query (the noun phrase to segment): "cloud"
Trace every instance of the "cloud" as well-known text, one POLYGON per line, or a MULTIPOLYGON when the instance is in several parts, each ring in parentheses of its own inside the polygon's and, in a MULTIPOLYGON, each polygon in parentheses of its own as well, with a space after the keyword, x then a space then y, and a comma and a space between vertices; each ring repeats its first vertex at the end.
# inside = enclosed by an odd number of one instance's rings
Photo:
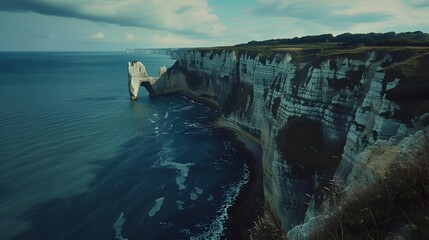
MULTIPOLYGON (((353 10, 357 9, 354 5, 362 6, 359 4, 355 4, 357 2, 336 0, 326 1, 303 0, 303 1, 292 0, 288 1, 272 0, 260 0, 260 6, 249 11, 252 14, 263 16, 269 15, 278 17, 281 16, 303 20, 324 23, 335 24, 347 22, 348 23, 369 22, 383 20, 390 14, 378 11, 358 12, 352 13, 353 10)), ((372 10, 374 9, 365 4, 366 9, 372 10)))
POLYGON ((253 39, 256 39, 261 38, 261 34, 257 33, 253 33, 251 34, 248 35, 253 39))
POLYGON ((104 39, 105 37, 103 32, 98 32, 93 34, 92 34, 88 37, 91 39, 104 39))
POLYGON ((429 25, 429 19, 427 16, 429 0, 380 0, 376 1, 370 0, 351 1, 337 0, 322 1, 310 0, 290 0, 286 1, 280 0, 258 0, 259 4, 246 12, 249 14, 256 17, 260 16, 265 17, 280 17, 296 19, 303 23, 308 22, 318 25, 341 31, 351 31, 354 29, 358 29, 362 31, 384 31, 393 29, 403 26, 409 27, 429 25))
POLYGON ((428 7, 429 5, 429 0, 411 0, 411 5, 415 6, 416 7, 428 7))
POLYGON ((205 46, 209 44, 207 40, 192 38, 176 35, 169 33, 170 34, 162 35, 156 34, 152 35, 151 40, 151 41, 155 43, 160 47, 190 47, 205 46))
POLYGON ((125 33, 125 36, 127 40, 131 41, 136 40, 136 38, 134 34, 129 33, 125 33))
POLYGON ((157 30, 167 30, 172 32, 181 33, 194 34, 204 36, 215 36, 224 31, 225 27, 220 21, 216 15, 210 12, 207 0, 183 0, 179 1, 175 0, 120 0, 122 1, 108 0, 103 1, 95 0, 78 0, 74 1, 54 0, 0 0, 0 10, 15 12, 24 12, 28 11, 48 15, 75 18, 98 22, 115 24, 123 26, 142 27, 157 30))
POLYGON ((183 7, 175 11, 175 13, 180 14, 182 14, 191 9, 192 9, 192 6, 183 6, 183 7))

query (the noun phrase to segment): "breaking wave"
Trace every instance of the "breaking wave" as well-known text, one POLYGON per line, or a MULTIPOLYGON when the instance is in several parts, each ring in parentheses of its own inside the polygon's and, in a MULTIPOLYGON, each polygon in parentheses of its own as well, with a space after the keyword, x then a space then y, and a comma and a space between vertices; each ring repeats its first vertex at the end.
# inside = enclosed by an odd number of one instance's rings
POLYGON ((200 234, 191 237, 189 238, 193 240, 206 239, 220 239, 224 234, 224 229, 226 221, 228 218, 228 209, 233 205, 239 194, 241 189, 245 186, 249 180, 250 173, 249 170, 249 166, 245 165, 241 175, 241 179, 237 182, 232 184, 227 187, 228 190, 225 193, 223 202, 219 209, 217 210, 216 217, 213 221, 207 224, 202 224, 197 227, 205 230, 200 234))

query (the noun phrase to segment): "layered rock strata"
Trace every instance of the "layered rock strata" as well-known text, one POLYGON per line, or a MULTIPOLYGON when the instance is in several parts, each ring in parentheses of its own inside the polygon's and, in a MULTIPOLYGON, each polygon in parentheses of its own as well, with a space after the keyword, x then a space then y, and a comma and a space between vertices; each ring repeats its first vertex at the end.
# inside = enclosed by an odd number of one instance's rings
MULTIPOLYGON (((374 147, 399 145, 404 138, 423 129, 429 122, 425 113, 429 112, 429 74, 426 69, 429 59, 426 50, 404 49, 397 50, 369 49, 364 51, 344 50, 325 52, 321 50, 286 50, 268 53, 246 50, 231 49, 219 50, 192 50, 183 55, 176 63, 157 79, 145 85, 151 96, 173 93, 180 93, 216 106, 227 120, 261 140, 264 192, 267 209, 278 219, 284 232, 298 226, 291 237, 302 236, 300 230, 309 231, 304 226, 314 220, 317 210, 324 200, 323 189, 331 179, 336 178, 351 186, 357 183, 360 177, 371 181, 376 178, 374 172, 364 164, 369 160, 362 155, 374 147)), ((133 90, 133 97, 138 95, 133 90)))

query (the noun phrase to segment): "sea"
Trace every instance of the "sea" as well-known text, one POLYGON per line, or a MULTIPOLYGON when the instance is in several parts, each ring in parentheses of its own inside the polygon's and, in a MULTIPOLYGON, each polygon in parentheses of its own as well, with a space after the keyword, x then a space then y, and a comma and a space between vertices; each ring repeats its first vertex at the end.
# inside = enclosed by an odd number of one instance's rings
POLYGON ((114 239, 118 240, 157 239, 223 239, 228 210, 249 178, 248 157, 229 133, 212 125, 220 115, 216 110, 181 96, 173 95, 151 98, 142 86, 138 100, 133 102, 129 99, 127 79, 127 62, 134 60, 143 62, 151 76, 157 76, 160 66, 171 67, 175 61, 169 56, 119 52, 1 52, 0 57, 0 239, 114 239))

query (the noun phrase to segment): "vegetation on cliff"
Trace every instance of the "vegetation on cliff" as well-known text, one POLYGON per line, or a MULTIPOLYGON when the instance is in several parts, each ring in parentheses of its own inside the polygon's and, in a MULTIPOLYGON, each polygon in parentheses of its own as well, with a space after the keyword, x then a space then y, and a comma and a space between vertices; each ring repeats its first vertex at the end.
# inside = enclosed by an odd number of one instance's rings
MULTIPOLYGON (((413 150, 410 155, 399 153, 382 154, 384 158, 396 158, 397 162, 386 169, 379 169, 381 175, 377 181, 371 185, 351 188, 338 181, 332 181, 330 186, 325 187, 324 192, 327 201, 319 211, 330 214, 327 218, 317 224, 311 231, 308 238, 315 239, 429 239, 429 192, 429 134, 425 133, 425 142, 413 150)), ((284 235, 269 217, 263 217, 254 222, 254 227, 249 230, 249 239, 287 239, 284 235)), ((389 162, 393 159, 384 159, 389 162)), ((386 149, 391 152, 394 149, 386 149)))
POLYGON ((428 134, 426 133, 425 143, 414 150, 410 156, 400 154, 398 164, 393 164, 386 170, 384 175, 375 184, 350 189, 337 182, 333 182, 331 188, 326 188, 326 193, 329 197, 329 206, 325 206, 330 214, 326 222, 320 224, 311 234, 311 239, 404 239, 429 239, 429 196, 429 143, 428 134))
POLYGON ((418 31, 412 32, 397 33, 393 32, 379 33, 370 32, 372 33, 359 34, 345 33, 335 36, 331 34, 327 34, 308 36, 290 38, 280 39, 273 39, 261 41, 251 41, 245 44, 239 44, 235 46, 260 46, 292 44, 300 44, 331 43, 335 43, 341 46, 354 46, 358 45, 375 46, 429 46, 429 34, 418 31))

